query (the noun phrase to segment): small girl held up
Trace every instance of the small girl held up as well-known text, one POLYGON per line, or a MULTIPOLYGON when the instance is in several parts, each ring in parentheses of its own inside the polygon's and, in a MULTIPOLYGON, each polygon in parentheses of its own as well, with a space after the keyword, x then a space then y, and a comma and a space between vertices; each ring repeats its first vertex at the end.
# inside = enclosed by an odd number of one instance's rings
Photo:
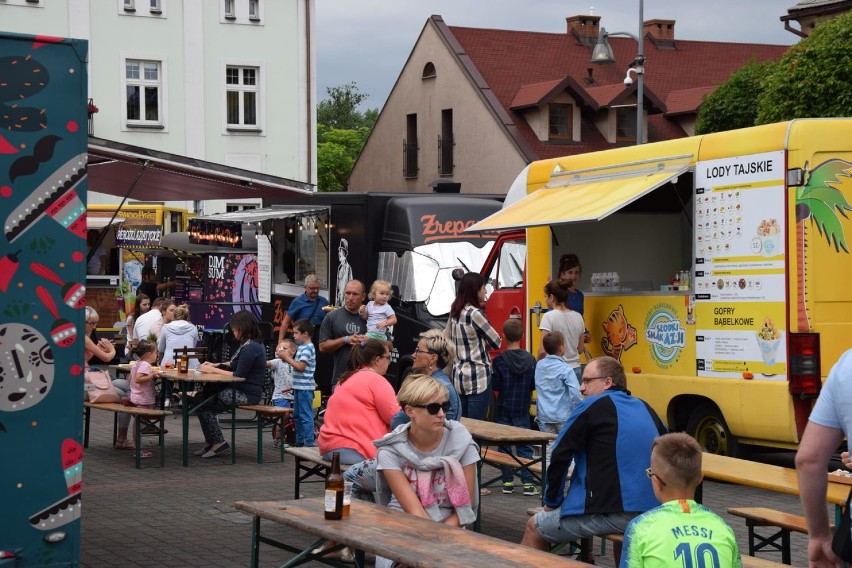
POLYGON ((372 285, 368 295, 370 301, 359 310, 361 317, 367 321, 367 337, 384 341, 392 339, 388 328, 396 324, 397 320, 394 311, 388 303, 392 295, 391 284, 384 280, 376 280, 372 285))
MULTIPOLYGON (((153 380, 157 377, 152 367, 158 357, 157 344, 146 339, 141 339, 136 348, 135 353, 139 359, 132 368, 130 374, 130 401, 133 406, 145 408, 153 408, 155 402, 154 385, 153 380)), ((139 449, 140 458, 151 458, 153 454, 149 449, 139 449)), ((140 427, 137 419, 134 425, 134 433, 140 427)))

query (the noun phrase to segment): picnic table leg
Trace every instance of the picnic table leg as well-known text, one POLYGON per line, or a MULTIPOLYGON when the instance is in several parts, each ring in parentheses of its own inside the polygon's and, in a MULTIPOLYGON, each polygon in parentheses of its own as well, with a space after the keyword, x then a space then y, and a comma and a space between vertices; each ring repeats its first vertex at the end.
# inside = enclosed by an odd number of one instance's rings
POLYGON ((183 466, 186 467, 189 465, 188 439, 189 421, 189 415, 190 405, 185 383, 178 383, 181 393, 182 434, 182 456, 183 466))
MULTIPOLYGON (((134 447, 135 467, 137 469, 141 469, 141 437, 142 425, 137 415, 132 418, 133 424, 134 447)), ((115 413, 116 426, 117 428, 118 413, 115 413)))
POLYGON ((231 412, 232 416, 231 425, 231 464, 234 465, 236 461, 236 406, 237 408, 235 396, 236 391, 234 383, 231 383, 231 412))
POLYGON ((84 448, 88 448, 89 442, 89 431, 91 408, 89 407, 85 407, 84 412, 84 448))
POLYGON ((481 533, 481 521, 482 499, 481 489, 482 475, 482 468, 483 462, 481 459, 477 461, 477 490, 480 494, 477 502, 477 506, 476 517, 473 527, 474 532, 481 533))
MULTIPOLYGON (((265 418, 259 411, 256 415, 257 424, 258 428, 257 437, 257 463, 262 465, 263 461, 262 453, 263 439, 263 430, 264 426, 265 418)), ((274 428, 275 421, 273 422, 273 430, 274 428)))
POLYGON ((300 496, 301 465, 301 459, 299 456, 295 456, 295 472, 294 495, 294 499, 298 500, 300 496))
POLYGON ((255 515, 253 518, 252 529, 251 552, 250 568, 257 568, 259 564, 259 544, 258 540, 260 535, 260 517, 255 515))
POLYGON ((541 457, 541 496, 540 500, 543 506, 544 504, 544 499, 546 483, 547 477, 546 478, 547 470, 547 443, 543 442, 541 445, 541 449, 540 453, 541 457))

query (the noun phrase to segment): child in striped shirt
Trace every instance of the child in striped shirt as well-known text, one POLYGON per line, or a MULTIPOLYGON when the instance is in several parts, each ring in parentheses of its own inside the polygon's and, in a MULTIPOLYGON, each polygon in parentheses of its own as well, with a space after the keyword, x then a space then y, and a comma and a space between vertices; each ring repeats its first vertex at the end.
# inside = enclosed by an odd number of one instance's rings
POLYGON ((313 414, 313 402, 316 385, 314 378, 316 363, 316 351, 312 342, 313 326, 308 319, 300 319, 293 324, 294 332, 294 340, 298 347, 294 358, 288 353, 283 354, 281 358, 293 367, 293 384, 294 406, 293 417, 296 427, 296 447, 311 447, 316 446, 313 414))

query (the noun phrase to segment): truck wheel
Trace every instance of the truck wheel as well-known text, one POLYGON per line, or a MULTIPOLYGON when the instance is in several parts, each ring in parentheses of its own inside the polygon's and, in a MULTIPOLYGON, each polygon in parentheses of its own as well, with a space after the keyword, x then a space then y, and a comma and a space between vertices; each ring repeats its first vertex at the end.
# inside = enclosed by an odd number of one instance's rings
POLYGON ((736 437, 732 435, 719 409, 714 404, 706 403, 698 406, 692 413, 687 424, 687 432, 697 440, 703 451, 710 453, 732 457, 737 457, 739 450, 739 444, 736 437))

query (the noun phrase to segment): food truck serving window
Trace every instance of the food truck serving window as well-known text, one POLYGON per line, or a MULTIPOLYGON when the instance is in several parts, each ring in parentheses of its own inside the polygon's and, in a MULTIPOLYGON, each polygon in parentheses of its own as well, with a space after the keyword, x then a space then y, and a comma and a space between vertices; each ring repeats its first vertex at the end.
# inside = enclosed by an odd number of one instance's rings
POLYGON ((468 231, 482 231, 552 225, 585 221, 598 221, 608 216, 664 184, 675 179, 689 169, 691 157, 686 155, 592 170, 554 173, 546 186, 469 228, 468 231))
POLYGON ((415 251, 407 251, 401 257, 393 252, 380 252, 378 278, 396 283, 399 287, 400 301, 424 302, 429 313, 436 316, 448 314, 451 305, 456 296, 455 282, 452 277, 452 271, 458 267, 467 271, 474 270, 484 263, 494 242, 489 240, 481 249, 470 242, 450 242, 432 243, 415 247, 415 251))

